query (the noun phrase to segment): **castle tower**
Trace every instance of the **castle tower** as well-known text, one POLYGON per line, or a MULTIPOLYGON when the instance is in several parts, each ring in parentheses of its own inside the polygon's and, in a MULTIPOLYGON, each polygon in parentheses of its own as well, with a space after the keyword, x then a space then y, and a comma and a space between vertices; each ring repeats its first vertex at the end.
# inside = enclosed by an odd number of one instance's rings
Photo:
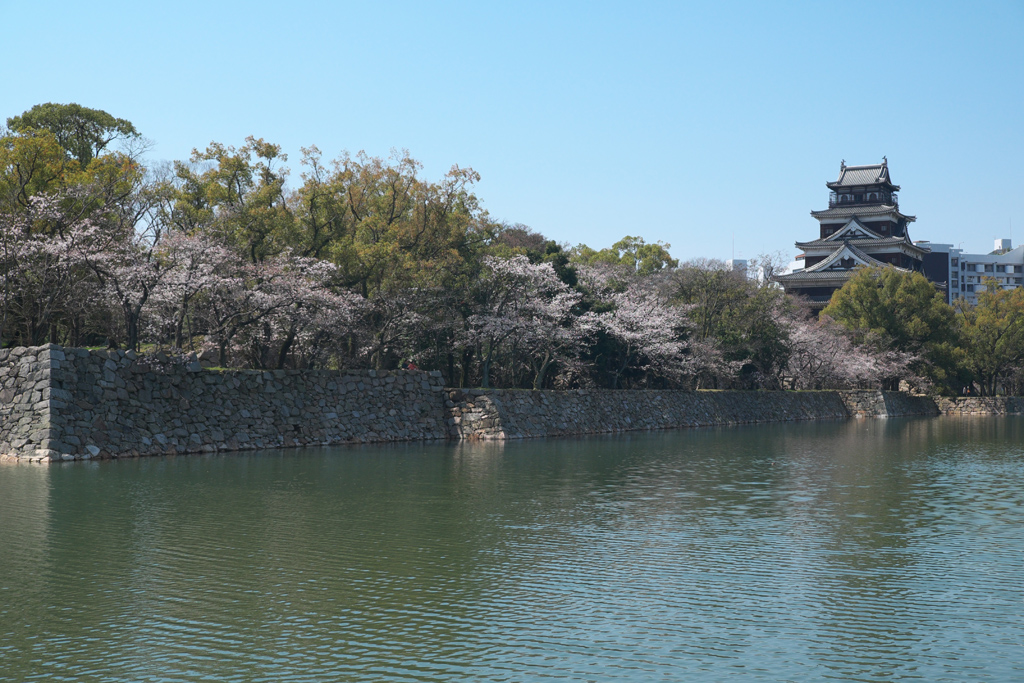
POLYGON ((847 282, 858 267, 889 266, 901 270, 922 272, 924 256, 929 250, 910 241, 907 226, 917 218, 900 213, 897 193, 900 188, 891 182, 885 157, 880 165, 848 166, 842 161, 838 180, 826 184, 830 191, 828 209, 810 212, 819 223, 819 237, 811 241, 795 243, 802 252, 803 268, 776 278, 788 294, 803 296, 816 311, 827 305, 833 293, 847 282))

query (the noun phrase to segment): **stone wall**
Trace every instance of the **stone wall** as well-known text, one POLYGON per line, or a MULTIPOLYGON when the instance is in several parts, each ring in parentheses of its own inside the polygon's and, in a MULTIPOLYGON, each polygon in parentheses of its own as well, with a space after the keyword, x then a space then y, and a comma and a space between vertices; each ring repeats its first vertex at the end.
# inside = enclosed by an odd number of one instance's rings
POLYGON ((859 390, 857 391, 841 391, 837 392, 842 398, 851 417, 889 417, 938 415, 940 411, 932 397, 922 396, 916 396, 905 393, 893 391, 859 390))
POLYGON ((10 456, 32 460, 48 457, 54 430, 51 424, 51 414, 54 409, 61 409, 64 405, 51 389, 50 378, 51 367, 59 365, 62 354, 57 347, 29 348, 0 349, 0 456, 10 456))
POLYGON ((565 391, 468 390, 447 389, 447 407, 452 414, 451 425, 453 439, 509 439, 768 422, 823 419, 846 419, 850 417, 888 417, 939 414, 935 404, 930 398, 911 396, 897 392, 865 391, 773 392, 731 391, 623 391, 589 390, 565 391))
POLYGON ((14 402, 0 429, 1 454, 38 460, 81 459, 368 442, 445 439, 448 435, 440 374, 415 371, 204 371, 197 362, 178 364, 160 355, 152 358, 121 351, 93 351, 47 347, 12 351, 17 362, 6 366, 14 402), (34 431, 22 426, 33 419, 41 421, 34 431))
POLYGON ((955 398, 939 397, 934 400, 942 414, 951 415, 995 415, 1024 414, 1024 397, 1018 396, 999 396, 995 397, 959 397, 955 398))
POLYGON ((448 389, 448 406, 452 413, 453 437, 464 439, 508 439, 738 424, 745 423, 819 419, 846 419, 849 414, 841 397, 835 392, 773 392, 711 391, 703 392, 639 390, 586 390, 570 391, 462 390, 448 389))
POLYGON ((415 371, 211 371, 196 362, 175 362, 162 355, 139 356, 131 352, 70 349, 52 346, 0 350, 0 457, 47 461, 387 441, 450 439, 509 439, 781 421, 915 415, 1024 413, 1024 397, 938 399, 875 391, 765 392, 735 391, 547 391, 443 389, 440 374, 415 371))

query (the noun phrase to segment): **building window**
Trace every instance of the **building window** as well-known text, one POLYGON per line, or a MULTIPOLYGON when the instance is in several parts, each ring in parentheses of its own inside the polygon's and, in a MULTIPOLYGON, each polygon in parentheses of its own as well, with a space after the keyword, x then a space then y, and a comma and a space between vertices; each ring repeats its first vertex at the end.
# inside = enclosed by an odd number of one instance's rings
POLYGON ((997 265, 996 268, 996 272, 1002 273, 1005 272, 1005 266, 1003 265, 997 265))
POLYGON ((1024 272, 1024 265, 1016 265, 1013 272, 1017 273, 1021 273, 1024 272))
POLYGON ((956 258, 952 258, 951 261, 951 265, 954 267, 958 266, 958 259, 956 258))
POLYGON ((1015 277, 1014 279, 1014 283, 1019 285, 1020 284, 1024 284, 1024 278, 1019 277, 1015 277))
POLYGON ((984 267, 984 271, 987 272, 992 272, 993 270, 993 265, 991 264, 985 264, 984 267))
POLYGON ((974 285, 970 284, 969 283, 966 287, 966 291, 969 292, 973 292, 974 290, 974 285))
POLYGON ((955 280, 951 282, 953 290, 954 289, 958 289, 959 287, 959 283, 955 280))

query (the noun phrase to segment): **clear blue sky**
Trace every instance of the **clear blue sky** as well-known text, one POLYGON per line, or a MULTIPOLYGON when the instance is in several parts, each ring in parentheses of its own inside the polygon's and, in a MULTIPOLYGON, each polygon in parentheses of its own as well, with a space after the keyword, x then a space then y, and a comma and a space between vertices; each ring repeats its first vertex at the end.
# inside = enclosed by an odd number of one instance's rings
POLYGON ((669 242, 676 258, 731 257, 734 235, 737 258, 780 249, 794 255, 793 241, 817 234, 809 211, 827 206, 826 181, 835 179, 841 158, 851 164, 876 163, 887 154, 893 179, 903 186, 900 208, 919 217, 910 236, 986 251, 1014 225, 1015 245, 1024 241, 1024 2, 921 3, 597 3, 164 2, 160 3, 0 2, 8 69, 0 94, 0 115, 6 118, 41 102, 75 102, 130 119, 154 144, 152 159, 180 159, 213 140, 238 145, 250 134, 283 144, 297 180, 299 147, 315 143, 329 159, 344 149, 385 156, 391 148, 408 148, 434 179, 454 163, 475 168, 484 177, 476 190, 493 217, 530 226, 559 241, 606 247, 626 233, 669 242))

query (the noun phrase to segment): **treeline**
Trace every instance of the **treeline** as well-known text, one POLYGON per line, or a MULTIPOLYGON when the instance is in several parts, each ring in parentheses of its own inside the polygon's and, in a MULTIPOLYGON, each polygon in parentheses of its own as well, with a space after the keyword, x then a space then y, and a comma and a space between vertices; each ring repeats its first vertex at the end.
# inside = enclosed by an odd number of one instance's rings
MULTIPOLYGON (((865 274, 850 286, 887 291, 891 277, 900 277, 898 301, 908 301, 902 286, 917 292, 910 309, 886 317, 838 296, 820 321, 770 282, 776 259, 762 257, 751 263, 752 278, 714 261, 676 262, 665 245, 630 236, 604 250, 559 244, 525 227, 489 217, 472 190, 479 177, 472 169, 455 166, 437 182, 420 178, 420 165, 405 152, 384 159, 347 153, 328 163, 316 147, 303 149, 299 179, 291 184, 280 147, 253 137, 237 148, 216 143, 168 166, 145 165, 145 143, 131 122, 76 105, 45 104, 9 119, 0 139, 0 342, 7 346, 52 342, 75 346, 145 347, 205 354, 223 367, 272 368, 417 367, 440 370, 451 386, 553 387, 806 388, 893 386, 904 380, 952 393, 971 383, 987 392, 1013 384, 1020 357, 1009 353, 997 369, 979 361, 993 316, 1002 321, 1018 295, 994 290, 976 309, 946 307, 923 279, 888 273, 865 274)), ((892 303, 876 297, 880 311, 892 303)))
POLYGON ((847 331, 851 342, 861 348, 898 351, 908 358, 908 379, 919 387, 946 394, 994 395, 999 394, 1019 395, 1024 392, 1024 288, 1004 289, 996 278, 985 278, 977 290, 978 303, 972 306, 964 299, 956 299, 951 307, 923 275, 901 273, 892 269, 878 268, 862 270, 834 295, 822 314, 822 320, 838 320, 847 331))

